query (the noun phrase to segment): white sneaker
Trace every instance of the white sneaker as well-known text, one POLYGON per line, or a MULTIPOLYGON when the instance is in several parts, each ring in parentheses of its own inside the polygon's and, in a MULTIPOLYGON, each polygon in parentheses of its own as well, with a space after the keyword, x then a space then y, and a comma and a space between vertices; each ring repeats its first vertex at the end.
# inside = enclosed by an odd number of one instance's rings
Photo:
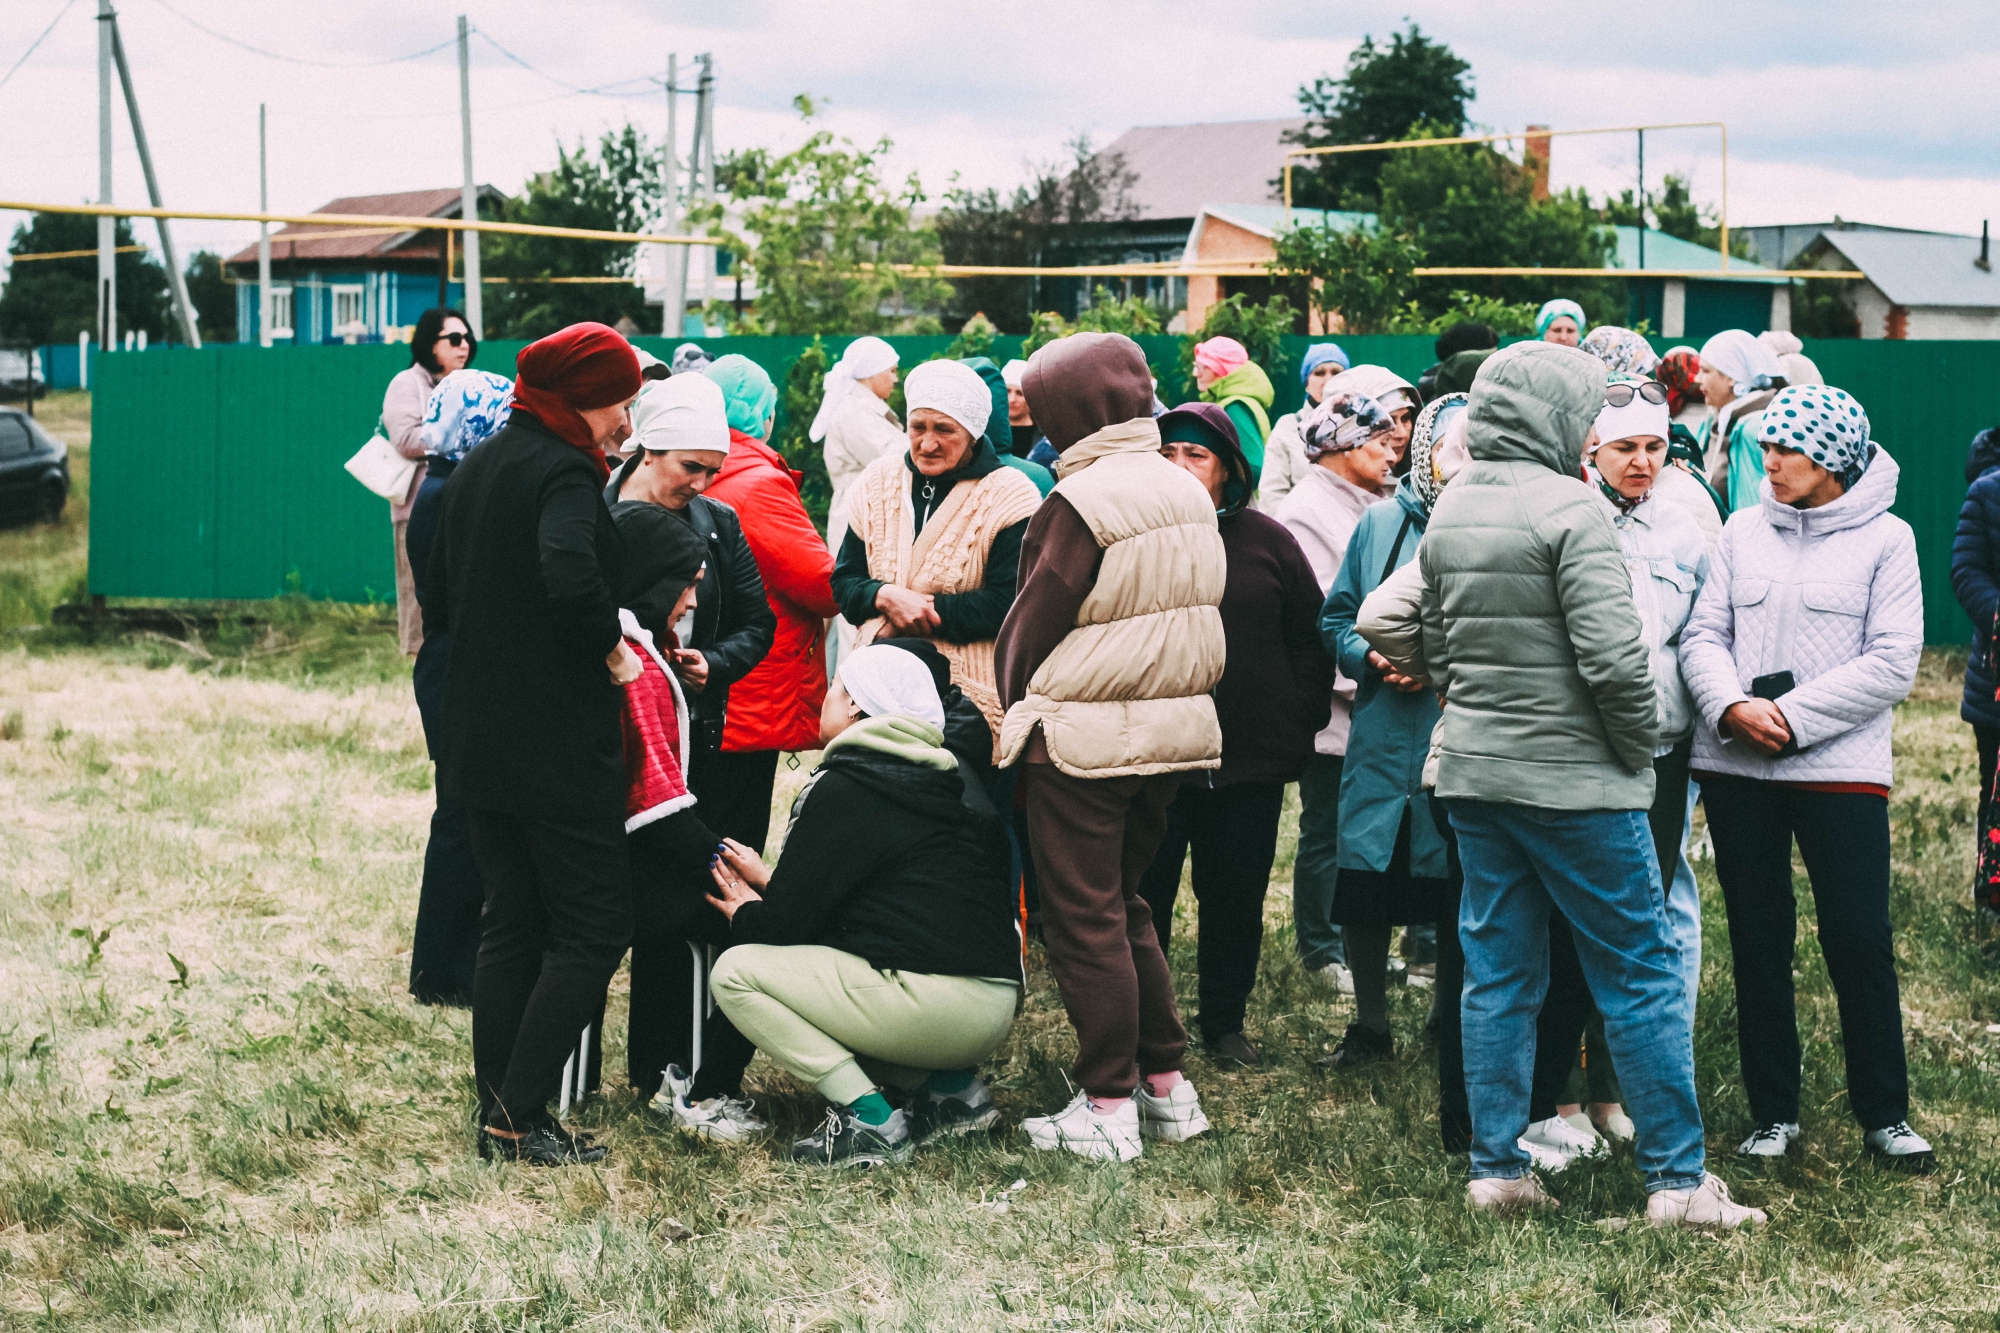
POLYGON ((1548 1194, 1537 1177, 1530 1172, 1518 1178, 1483 1178, 1472 1180, 1467 1187, 1468 1205, 1475 1210, 1502 1214, 1559 1207, 1559 1202, 1548 1194))
POLYGON ((692 1133, 706 1141, 723 1144, 740 1144, 760 1137, 769 1131, 769 1125, 754 1114, 754 1101, 720 1096, 693 1103, 687 1099, 693 1079, 671 1064, 664 1072, 662 1086, 652 1103, 653 1109, 667 1117, 674 1126, 692 1133))
POLYGON ((1620 1111, 1607 1116, 1600 1130, 1605 1137, 1618 1143, 1630 1143, 1636 1139, 1636 1124, 1627 1114, 1620 1111))
POLYGON ((1892 1168, 1927 1174, 1936 1168, 1935 1154, 1930 1144, 1914 1131, 1906 1120, 1892 1126, 1867 1132, 1864 1141, 1868 1149, 1892 1168))
POLYGON ((1647 1223, 1653 1226, 1677 1226, 1700 1229, 1723 1230, 1766 1223, 1769 1219, 1764 1211, 1734 1203, 1724 1182, 1713 1174, 1704 1173, 1702 1185, 1690 1189, 1657 1191, 1649 1195, 1646 1212, 1647 1223))
POLYGON ((1534 1166, 1545 1171, 1560 1172, 1579 1160, 1601 1156, 1608 1152, 1608 1144, 1594 1132, 1583 1132, 1563 1117, 1551 1117, 1545 1120, 1533 1123, 1517 1141, 1519 1147, 1529 1155, 1534 1166))
POLYGON ((1794 1122, 1790 1123, 1774 1122, 1759 1127, 1738 1146, 1737 1155, 1747 1157, 1778 1158, 1785 1156, 1791 1145, 1802 1136, 1800 1124, 1794 1122))
POLYGON ((1143 1150, 1140 1113, 1135 1099, 1126 1099, 1109 1115, 1099 1114, 1091 1105, 1087 1094, 1080 1091, 1060 1113, 1025 1119, 1021 1124, 1033 1147, 1044 1150, 1065 1149, 1086 1158, 1127 1161, 1140 1157, 1143 1150))
POLYGON ((1353 995, 1355 990, 1351 971, 1344 963, 1331 963, 1314 970, 1314 975, 1330 988, 1343 995, 1353 995))
POLYGON ((1142 1080, 1135 1092, 1133 1100, 1138 1109, 1141 1133, 1144 1137, 1175 1142, 1188 1140, 1207 1131, 1210 1125, 1200 1105, 1197 1093, 1192 1083, 1184 1079, 1162 1097, 1151 1094, 1142 1080))

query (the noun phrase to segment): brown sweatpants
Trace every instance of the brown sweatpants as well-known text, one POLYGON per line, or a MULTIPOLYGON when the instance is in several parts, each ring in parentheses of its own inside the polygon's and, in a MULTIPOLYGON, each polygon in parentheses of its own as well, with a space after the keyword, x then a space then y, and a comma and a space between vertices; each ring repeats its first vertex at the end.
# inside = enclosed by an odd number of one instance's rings
POLYGON ((1089 1094, 1104 1097, 1130 1096, 1142 1075, 1179 1070, 1187 1043, 1168 970, 1140 884, 1166 831, 1167 811, 1181 783, 1181 774, 1085 779, 1069 776, 1051 764, 1023 762, 1019 770, 1026 803, 1030 844, 1039 882, 1043 935, 1048 959, 1080 1046, 1072 1077, 1089 1094))

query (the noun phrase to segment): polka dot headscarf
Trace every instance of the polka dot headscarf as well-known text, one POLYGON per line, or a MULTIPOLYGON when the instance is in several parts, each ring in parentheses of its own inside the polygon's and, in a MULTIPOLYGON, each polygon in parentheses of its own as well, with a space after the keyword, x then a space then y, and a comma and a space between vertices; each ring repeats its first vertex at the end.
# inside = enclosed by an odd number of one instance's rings
POLYGON ((1840 477, 1844 487, 1851 487, 1866 469, 1870 448, 1870 426, 1864 411, 1856 400, 1844 390, 1824 385, 1801 385, 1780 390, 1765 409, 1757 435, 1760 444, 1775 444, 1807 455, 1816 464, 1840 477))

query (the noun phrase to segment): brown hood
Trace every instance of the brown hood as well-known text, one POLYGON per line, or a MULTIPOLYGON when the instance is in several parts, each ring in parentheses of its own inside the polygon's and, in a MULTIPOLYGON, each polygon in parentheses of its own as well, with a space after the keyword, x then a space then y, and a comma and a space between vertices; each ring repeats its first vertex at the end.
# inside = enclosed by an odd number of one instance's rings
POLYGON ((1057 340, 1039 349, 1030 360, 1021 385, 1034 421, 1059 453, 1107 426, 1151 416, 1152 380, 1143 352, 1134 341, 1118 333, 1078 333, 1057 340))

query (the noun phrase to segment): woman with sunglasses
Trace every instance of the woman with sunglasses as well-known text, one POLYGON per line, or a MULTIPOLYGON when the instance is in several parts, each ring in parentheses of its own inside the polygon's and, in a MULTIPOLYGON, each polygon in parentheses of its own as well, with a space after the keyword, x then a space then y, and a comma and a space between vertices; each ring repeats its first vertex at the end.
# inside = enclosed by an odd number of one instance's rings
POLYGON ((435 308, 423 312, 413 329, 410 366, 389 381, 381 413, 381 430, 400 455, 419 462, 404 498, 390 502, 396 574, 396 599, 400 645, 405 655, 414 656, 423 644, 422 617, 415 589, 423 572, 413 571, 407 548, 407 531, 412 507, 427 474, 427 447, 422 434, 433 391, 442 378, 469 365, 478 347, 462 314, 455 309, 435 308))

